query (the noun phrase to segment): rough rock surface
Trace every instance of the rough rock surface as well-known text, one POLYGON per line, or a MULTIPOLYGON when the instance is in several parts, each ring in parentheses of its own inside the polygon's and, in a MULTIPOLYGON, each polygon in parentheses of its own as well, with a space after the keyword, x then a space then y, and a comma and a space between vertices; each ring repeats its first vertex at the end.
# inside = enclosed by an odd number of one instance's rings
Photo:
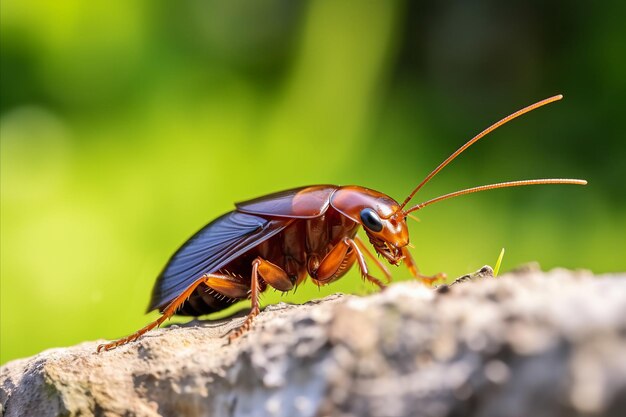
POLYGON ((383 292, 366 297, 335 295, 299 306, 281 304, 268 307, 260 314, 252 331, 229 346, 221 335, 240 323, 242 318, 213 322, 196 322, 184 327, 175 326, 151 332, 137 342, 96 355, 96 341, 71 347, 48 350, 30 358, 10 362, 0 369, 0 415, 9 416, 328 416, 623 416, 626 411, 626 274, 594 277, 591 273, 554 270, 548 273, 526 270, 492 279, 488 266, 475 275, 434 290, 409 282, 395 284, 383 292))

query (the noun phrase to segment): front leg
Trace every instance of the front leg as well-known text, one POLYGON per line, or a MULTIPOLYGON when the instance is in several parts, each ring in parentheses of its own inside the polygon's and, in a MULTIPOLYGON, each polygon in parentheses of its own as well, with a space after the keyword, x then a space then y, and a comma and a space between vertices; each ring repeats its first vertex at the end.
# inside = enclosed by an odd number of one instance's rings
POLYGON ((427 285, 432 285, 435 281, 446 279, 446 273, 438 273, 432 276, 427 276, 420 273, 418 268, 410 252, 406 246, 401 249, 404 258, 404 262, 412 276, 419 280, 423 283, 427 285))
POLYGON ((371 252, 363 241, 359 236, 355 236, 353 240, 358 245, 359 249, 369 257, 371 261, 373 261, 380 270, 382 271, 386 278, 386 283, 389 284, 392 279, 392 275, 387 267, 371 252))
POLYGON ((309 267, 309 274, 311 275, 313 282, 319 285, 325 285, 339 278, 357 261, 361 274, 365 279, 382 289, 386 286, 378 279, 369 274, 368 268, 363 254, 354 240, 349 238, 344 238, 328 252, 316 268, 309 267))

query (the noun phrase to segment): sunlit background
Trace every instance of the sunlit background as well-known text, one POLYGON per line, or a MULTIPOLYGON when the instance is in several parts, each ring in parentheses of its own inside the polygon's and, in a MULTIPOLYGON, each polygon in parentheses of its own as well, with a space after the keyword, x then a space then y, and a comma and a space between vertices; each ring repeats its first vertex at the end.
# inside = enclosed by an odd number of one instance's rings
MULTIPOLYGON (((411 224, 415 256, 424 273, 447 272, 451 278, 495 262, 502 247, 506 248, 503 271, 534 260, 547 269, 559 266, 606 272, 626 269, 626 147, 624 135, 624 105, 626 98, 624 2, 606 2, 593 8, 586 2, 468 2, 316 1, 101 1, 59 0, 46 2, 3 0, 1 4, 1 74, 0 97, 1 155, 1 362, 33 354, 43 349, 128 334, 157 316, 144 314, 154 279, 172 252, 197 229, 243 200, 286 188, 317 183, 357 184, 380 190, 400 200, 440 161, 490 123, 528 104, 560 92, 566 99, 523 117, 476 144, 421 191, 416 202, 465 187, 506 180, 549 177, 587 178, 588 187, 548 186, 493 191, 435 205, 418 213, 422 223, 411 224)), ((337 291, 364 293, 370 291, 354 273, 321 291, 311 285, 282 299, 297 302, 337 291)), ((393 270, 400 280, 408 275, 403 268, 393 270)), ((265 303, 280 299, 274 293, 264 298, 265 303)))

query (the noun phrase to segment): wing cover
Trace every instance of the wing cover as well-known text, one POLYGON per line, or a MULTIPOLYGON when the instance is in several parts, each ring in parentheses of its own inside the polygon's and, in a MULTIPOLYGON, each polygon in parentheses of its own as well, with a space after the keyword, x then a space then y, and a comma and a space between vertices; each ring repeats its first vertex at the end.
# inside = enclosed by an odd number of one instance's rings
POLYGON ((270 220, 254 215, 234 211, 227 213, 205 226, 180 247, 170 259, 157 279, 153 291, 148 311, 163 307, 184 291, 188 287, 204 274, 217 271, 237 257, 270 238, 281 231, 291 223, 294 219, 286 219, 270 220))
POLYGON ((265 216, 292 218, 314 218, 323 215, 329 207, 331 195, 340 187, 332 185, 314 185, 316 186, 301 187, 283 191, 243 202, 237 203, 236 206, 238 211, 265 216))

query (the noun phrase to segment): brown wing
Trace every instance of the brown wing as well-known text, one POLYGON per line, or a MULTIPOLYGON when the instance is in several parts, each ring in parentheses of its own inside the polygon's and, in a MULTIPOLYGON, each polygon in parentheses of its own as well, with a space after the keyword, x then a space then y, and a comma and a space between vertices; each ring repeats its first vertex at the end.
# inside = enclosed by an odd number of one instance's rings
POLYGON ((264 216, 294 218, 314 218, 323 215, 329 207, 331 195, 340 187, 333 185, 314 185, 316 186, 301 187, 283 191, 236 204, 237 210, 245 213, 264 216))

